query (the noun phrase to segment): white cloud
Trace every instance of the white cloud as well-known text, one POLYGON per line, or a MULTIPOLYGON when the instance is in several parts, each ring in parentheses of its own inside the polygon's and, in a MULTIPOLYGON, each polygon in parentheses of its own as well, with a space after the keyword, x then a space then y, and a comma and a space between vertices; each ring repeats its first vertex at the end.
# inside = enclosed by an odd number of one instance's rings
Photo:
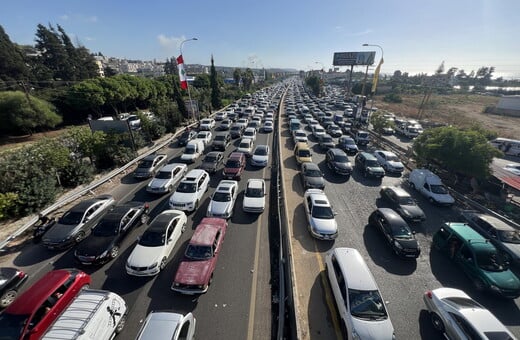
POLYGON ((65 15, 60 16, 60 20, 61 19, 65 21, 67 21, 69 18, 69 16, 65 14, 65 15))
POLYGON ((94 41, 95 39, 96 38, 89 37, 85 37, 85 40, 88 41, 94 41))
POLYGON ((173 36, 169 37, 163 34, 158 34, 157 39, 162 48, 169 54, 171 54, 179 49, 181 42, 185 40, 185 36, 175 37, 173 36))
POLYGON ((363 36, 369 34, 373 32, 372 29, 365 29, 367 30, 357 32, 347 33, 347 35, 352 36, 363 36))

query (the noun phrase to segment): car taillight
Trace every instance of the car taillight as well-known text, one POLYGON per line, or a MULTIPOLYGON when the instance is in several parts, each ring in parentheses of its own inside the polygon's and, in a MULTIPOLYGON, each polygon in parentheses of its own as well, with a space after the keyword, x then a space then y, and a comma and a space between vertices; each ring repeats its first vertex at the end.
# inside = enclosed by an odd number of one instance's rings
POLYGON ((432 293, 429 289, 429 291, 425 292, 425 295, 430 299, 432 299, 432 293))
POLYGON ((22 271, 18 271, 17 274, 18 277, 21 278, 25 277, 27 275, 22 271))

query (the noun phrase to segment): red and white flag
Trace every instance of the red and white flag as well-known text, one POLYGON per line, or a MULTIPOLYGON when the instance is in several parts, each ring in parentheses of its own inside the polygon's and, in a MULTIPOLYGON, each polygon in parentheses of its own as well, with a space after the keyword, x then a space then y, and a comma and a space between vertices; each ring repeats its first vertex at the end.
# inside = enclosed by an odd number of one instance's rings
POLYGON ((184 63, 182 55, 181 55, 175 60, 177 60, 177 64, 179 73, 180 83, 181 89, 185 89, 184 90, 188 88, 188 86, 185 68, 184 67, 184 63))

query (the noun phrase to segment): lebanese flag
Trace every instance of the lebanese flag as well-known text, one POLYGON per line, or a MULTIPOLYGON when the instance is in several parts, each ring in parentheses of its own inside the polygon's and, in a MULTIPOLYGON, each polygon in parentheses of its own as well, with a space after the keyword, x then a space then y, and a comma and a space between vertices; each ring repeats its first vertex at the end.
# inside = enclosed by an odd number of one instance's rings
POLYGON ((185 68, 184 67, 184 63, 182 55, 181 55, 175 60, 177 60, 177 64, 179 73, 180 83, 181 89, 185 89, 184 90, 188 88, 188 86, 185 68))

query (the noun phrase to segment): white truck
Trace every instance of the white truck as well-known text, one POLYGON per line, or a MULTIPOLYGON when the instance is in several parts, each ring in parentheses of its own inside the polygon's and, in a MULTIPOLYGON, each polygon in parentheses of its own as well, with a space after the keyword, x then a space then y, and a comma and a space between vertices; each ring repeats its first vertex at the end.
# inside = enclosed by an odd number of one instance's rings
POLYGON ((449 206, 454 204, 455 200, 449 193, 448 189, 444 186, 441 180, 437 175, 426 169, 415 169, 410 173, 408 181, 411 188, 415 189, 428 199, 431 203, 441 205, 449 206))

